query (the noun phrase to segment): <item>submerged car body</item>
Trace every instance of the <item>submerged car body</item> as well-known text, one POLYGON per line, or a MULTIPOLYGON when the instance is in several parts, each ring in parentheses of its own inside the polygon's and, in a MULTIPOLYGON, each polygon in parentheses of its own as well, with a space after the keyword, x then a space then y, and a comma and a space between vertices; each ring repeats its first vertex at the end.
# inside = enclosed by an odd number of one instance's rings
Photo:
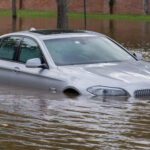
POLYGON ((98 33, 87 31, 73 31, 69 30, 65 31, 59 30, 37 30, 33 31, 26 31, 7 34, 0 37, 0 82, 6 81, 11 84, 26 86, 33 88, 47 89, 54 93, 59 92, 75 92, 82 95, 101 96, 134 96, 138 97, 145 96, 150 96, 150 64, 138 59, 137 57, 129 52, 119 44, 106 36, 98 33))

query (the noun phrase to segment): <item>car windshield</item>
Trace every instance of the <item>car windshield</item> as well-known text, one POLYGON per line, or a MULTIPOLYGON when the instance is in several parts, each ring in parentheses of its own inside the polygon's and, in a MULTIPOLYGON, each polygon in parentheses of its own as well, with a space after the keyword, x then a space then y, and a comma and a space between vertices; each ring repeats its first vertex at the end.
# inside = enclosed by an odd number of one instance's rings
POLYGON ((115 62, 128 60, 133 59, 135 59, 122 48, 107 38, 106 37, 94 36, 89 36, 87 37, 74 37, 70 38, 52 39, 46 40, 44 41, 56 65, 60 66, 65 65, 69 65, 88 64, 98 63, 111 62, 115 62))

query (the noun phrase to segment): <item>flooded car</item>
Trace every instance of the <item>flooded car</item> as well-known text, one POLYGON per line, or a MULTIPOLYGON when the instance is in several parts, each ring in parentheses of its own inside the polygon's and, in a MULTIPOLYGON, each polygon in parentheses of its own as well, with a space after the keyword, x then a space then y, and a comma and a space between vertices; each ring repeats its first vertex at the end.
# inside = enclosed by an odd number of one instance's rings
POLYGON ((137 97, 150 96, 150 63, 142 61, 142 56, 137 53, 132 54, 122 46, 105 35, 90 31, 70 30, 65 31, 61 30, 32 30, 30 31, 25 31, 7 34, 0 37, 0 81, 9 83, 10 84, 25 86, 32 88, 46 89, 51 91, 53 93, 59 92, 70 93, 75 93, 79 95, 102 96, 133 96, 137 97))

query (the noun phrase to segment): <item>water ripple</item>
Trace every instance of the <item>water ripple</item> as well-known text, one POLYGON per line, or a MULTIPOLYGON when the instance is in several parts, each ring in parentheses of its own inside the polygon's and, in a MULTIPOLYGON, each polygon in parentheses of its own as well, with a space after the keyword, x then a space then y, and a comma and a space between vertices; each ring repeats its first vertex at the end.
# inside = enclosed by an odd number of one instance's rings
POLYGON ((55 95, 45 94, 38 95, 34 93, 27 93, 19 95, 16 91, 12 93, 10 89, 9 92, 3 93, 2 91, 0 94, 0 150, 11 150, 9 149, 17 150, 24 150, 28 149, 35 150, 47 150, 51 149, 53 150, 57 149, 66 150, 78 150, 76 149, 85 150, 113 149, 117 150, 130 149, 142 149, 147 150, 150 146, 150 126, 149 128, 150 120, 150 105, 149 100, 133 100, 135 101, 127 100, 123 101, 107 100, 103 101, 103 99, 89 99, 85 97, 80 97, 76 99, 70 99, 62 95, 55 95))

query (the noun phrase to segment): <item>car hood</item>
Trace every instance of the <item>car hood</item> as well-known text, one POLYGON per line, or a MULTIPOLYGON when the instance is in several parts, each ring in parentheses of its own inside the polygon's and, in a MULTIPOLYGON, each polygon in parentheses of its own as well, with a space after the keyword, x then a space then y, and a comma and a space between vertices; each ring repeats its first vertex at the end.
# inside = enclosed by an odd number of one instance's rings
POLYGON ((147 84, 148 80, 150 83, 150 67, 149 63, 139 62, 120 62, 116 63, 106 63, 95 65, 91 65, 84 67, 85 70, 94 74, 107 78, 120 81, 126 83, 133 83, 146 82, 147 84))
POLYGON ((126 90, 132 95, 133 92, 138 89, 144 89, 149 88, 150 90, 150 65, 148 62, 138 61, 132 61, 127 62, 123 62, 107 63, 96 64, 86 65, 82 65, 66 66, 62 67, 61 73, 62 72, 64 72, 64 76, 70 79, 70 84, 74 83, 77 87, 79 84, 80 88, 81 86, 86 88, 92 86, 100 85, 101 86, 115 87, 122 88, 126 90))

